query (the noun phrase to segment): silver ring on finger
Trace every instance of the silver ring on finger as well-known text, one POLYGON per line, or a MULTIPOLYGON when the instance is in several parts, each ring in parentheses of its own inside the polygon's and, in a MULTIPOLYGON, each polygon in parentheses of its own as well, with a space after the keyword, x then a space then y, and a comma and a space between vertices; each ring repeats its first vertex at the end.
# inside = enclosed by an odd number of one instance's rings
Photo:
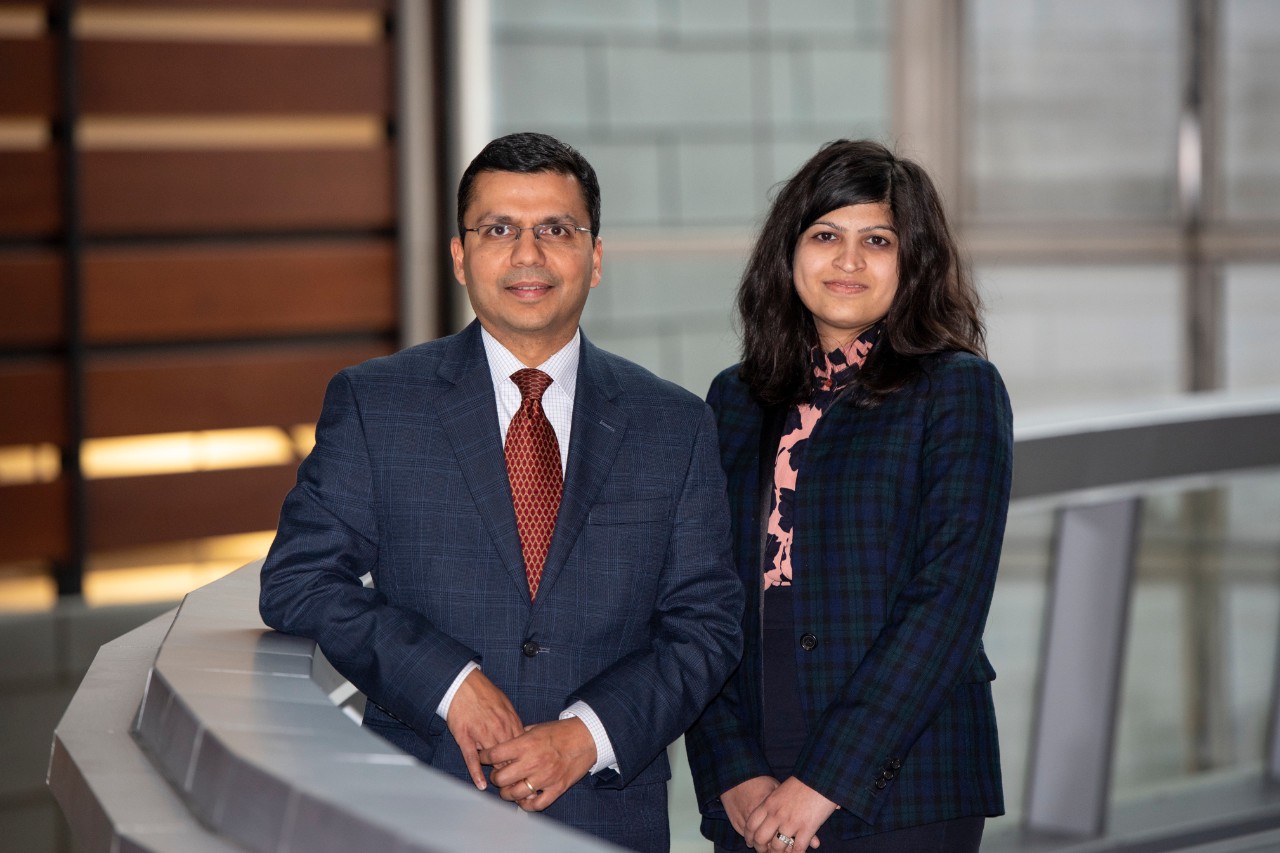
POLYGON ((782 842, 785 847, 789 850, 791 849, 795 842, 794 838, 779 831, 776 835, 776 839, 782 842))

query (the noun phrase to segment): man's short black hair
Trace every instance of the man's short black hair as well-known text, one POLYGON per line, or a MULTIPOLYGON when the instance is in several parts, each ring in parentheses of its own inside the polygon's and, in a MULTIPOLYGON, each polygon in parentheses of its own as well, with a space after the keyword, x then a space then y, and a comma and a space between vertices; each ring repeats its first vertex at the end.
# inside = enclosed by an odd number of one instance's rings
POLYGON ((504 136, 489 142, 470 163, 460 180, 457 196, 457 225, 459 236, 464 237, 464 213, 473 200, 475 179, 481 172, 502 172, 529 173, 551 172, 571 176, 578 181, 590 219, 589 225, 593 238, 599 235, 601 205, 599 183, 594 169, 575 148, 549 135, 535 132, 521 132, 504 136))

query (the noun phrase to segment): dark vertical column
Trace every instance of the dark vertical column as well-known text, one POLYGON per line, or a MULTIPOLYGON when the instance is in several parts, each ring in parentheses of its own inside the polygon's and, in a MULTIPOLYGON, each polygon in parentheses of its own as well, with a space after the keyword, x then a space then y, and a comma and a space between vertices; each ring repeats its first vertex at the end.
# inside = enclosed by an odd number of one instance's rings
POLYGON ((1216 132, 1218 3, 1214 0, 1183 0, 1183 90, 1178 136, 1177 184, 1180 222, 1183 236, 1184 316, 1187 344, 1184 348, 1184 385, 1189 392, 1215 389, 1222 385, 1223 337, 1222 285, 1218 265, 1206 256, 1203 245, 1205 218, 1212 210, 1216 182, 1214 169, 1216 132))
MULTIPOLYGON (((1205 249, 1206 227, 1214 217, 1218 192, 1218 136, 1220 4, 1217 0, 1183 0, 1184 87, 1178 151, 1179 200, 1182 230, 1186 336, 1184 381, 1186 391, 1197 392, 1221 388, 1225 376, 1224 298, 1221 262, 1205 249)), ((1184 712, 1191 743, 1190 770, 1203 771, 1234 763, 1225 674, 1227 667, 1224 633, 1222 542, 1225 526, 1225 499, 1221 490, 1190 491, 1182 497, 1182 526, 1187 536, 1181 556, 1186 631, 1184 712)))
POLYGON ((437 320, 436 334, 442 336, 455 331, 452 318, 456 316, 454 301, 459 298, 461 289, 454 280, 450 255, 447 249, 455 224, 455 202, 456 186, 453 182, 451 164, 457 160, 451 143, 456 137, 455 129, 458 120, 456 108, 450 108, 449 94, 453 89, 449 34, 449 13, 447 0, 434 0, 429 4, 431 57, 432 125, 435 129, 432 167, 434 172, 436 214, 438 225, 438 257, 431 268, 436 271, 435 305, 437 320))
POLYGON ((396 100, 394 132, 397 160, 397 224, 401 317, 401 346, 416 344, 443 335, 446 315, 440 292, 447 289, 437 273, 444 252, 440 176, 441 149, 447 118, 437 106, 441 101, 438 36, 440 12, 438 2, 423 3, 418 0, 398 0, 391 22, 396 58, 396 100))
POLYGON ((66 560, 55 564, 55 580, 59 596, 78 595, 82 592, 86 547, 86 503, 84 478, 81 463, 81 449, 84 437, 83 387, 85 372, 85 353, 82 310, 82 280, 83 240, 77 124, 79 115, 79 89, 78 50, 73 25, 77 0, 60 0, 50 21, 51 29, 57 36, 59 52, 59 115, 56 125, 56 137, 60 153, 60 189, 63 227, 61 253, 64 272, 65 302, 65 323, 66 441, 62 449, 62 473, 67 482, 69 543, 66 560))

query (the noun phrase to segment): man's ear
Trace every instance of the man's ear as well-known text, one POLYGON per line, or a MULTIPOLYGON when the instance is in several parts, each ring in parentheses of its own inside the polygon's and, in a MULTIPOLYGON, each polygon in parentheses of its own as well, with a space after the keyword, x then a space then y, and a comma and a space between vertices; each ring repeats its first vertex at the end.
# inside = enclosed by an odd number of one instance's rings
POLYGON ((456 279, 461 285, 466 286, 466 278, 464 265, 465 251, 460 237, 454 235, 450 242, 450 248, 453 264, 453 271, 456 279))

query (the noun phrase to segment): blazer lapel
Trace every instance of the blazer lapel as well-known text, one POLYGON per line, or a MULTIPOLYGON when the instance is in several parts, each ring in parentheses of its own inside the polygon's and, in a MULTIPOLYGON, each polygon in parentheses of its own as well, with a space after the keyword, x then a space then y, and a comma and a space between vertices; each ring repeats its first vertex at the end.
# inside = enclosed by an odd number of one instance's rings
POLYGON ((574 400, 573 424, 562 499, 539 590, 539 600, 550 590, 563 567, 612 468, 626 432, 628 421, 626 414, 613 402, 622 392, 621 386, 596 347, 582 335, 578 379, 574 400))
POLYGON ((527 599, 528 587, 497 417, 493 386, 478 323, 474 322, 454 338, 438 369, 439 376, 453 385, 439 396, 438 411, 445 434, 450 442, 476 506, 509 574, 527 599))

